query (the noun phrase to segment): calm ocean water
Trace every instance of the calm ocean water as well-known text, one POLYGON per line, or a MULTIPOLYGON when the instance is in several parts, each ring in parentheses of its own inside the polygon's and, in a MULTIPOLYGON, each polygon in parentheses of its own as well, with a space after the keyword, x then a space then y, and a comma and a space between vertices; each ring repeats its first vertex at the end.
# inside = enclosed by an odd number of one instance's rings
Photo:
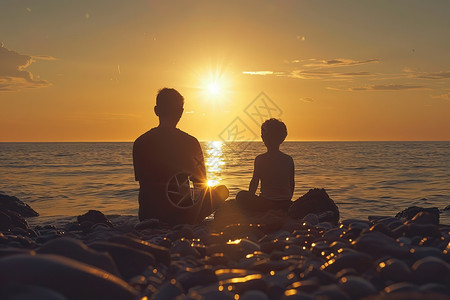
MULTIPOLYGON (((412 205, 443 208, 450 204, 450 142, 284 142, 281 150, 293 157, 296 168, 296 184, 294 200, 314 187, 325 188, 340 209, 342 218, 359 218, 366 219, 368 215, 394 215, 399 211, 412 205)), ((137 204, 138 184, 134 180, 132 160, 132 143, 0 143, 0 192, 16 196, 28 203, 41 215, 36 221, 46 221, 81 214, 90 209, 97 209, 107 214, 118 214, 122 215, 137 214, 137 204)), ((227 185, 230 191, 230 197, 234 197, 238 190, 247 188, 252 175, 254 157, 265 150, 262 142, 240 143, 203 142, 203 146, 209 179, 227 185)), ((441 214, 441 223, 450 224, 450 211, 441 214)))

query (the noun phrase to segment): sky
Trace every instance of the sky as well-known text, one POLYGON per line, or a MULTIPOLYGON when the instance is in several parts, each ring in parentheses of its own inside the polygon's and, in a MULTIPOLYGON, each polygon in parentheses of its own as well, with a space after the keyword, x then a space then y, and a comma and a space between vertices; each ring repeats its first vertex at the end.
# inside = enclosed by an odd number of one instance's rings
POLYGON ((53 0, 0 0, 0 142, 65 141, 132 141, 147 130, 158 125, 158 120, 153 111, 157 91, 165 86, 177 89, 185 98, 184 114, 178 127, 201 140, 259 140, 261 122, 270 117, 280 118, 288 126, 288 140, 311 141, 405 141, 450 140, 450 0, 417 1, 413 0, 397 0, 247 1, 53 0))

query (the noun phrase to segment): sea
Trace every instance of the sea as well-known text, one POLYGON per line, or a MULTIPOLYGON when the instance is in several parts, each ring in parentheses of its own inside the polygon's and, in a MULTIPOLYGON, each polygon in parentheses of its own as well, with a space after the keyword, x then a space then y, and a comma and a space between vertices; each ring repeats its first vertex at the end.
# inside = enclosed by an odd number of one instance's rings
MULTIPOLYGON (((313 188, 324 188, 337 205, 343 219, 355 218, 366 220, 369 215, 395 216, 397 212, 414 205, 424 207, 436 207, 442 210, 450 204, 450 142, 287 142, 281 145, 281 150, 293 157, 295 165, 295 190, 293 201, 313 188)), ((138 205, 138 183, 134 179, 131 142, 90 142, 66 143, 0 143, 0 193, 18 197, 41 215, 33 219, 32 223, 48 223, 69 219, 93 209, 102 211, 105 215, 137 215, 138 205)), ((247 189, 252 176, 254 157, 266 151, 262 142, 231 142, 211 141, 201 143, 210 184, 224 184, 229 188, 231 200, 241 190, 247 189)), ((450 210, 445 210, 440 215, 442 224, 450 224, 450 210)))

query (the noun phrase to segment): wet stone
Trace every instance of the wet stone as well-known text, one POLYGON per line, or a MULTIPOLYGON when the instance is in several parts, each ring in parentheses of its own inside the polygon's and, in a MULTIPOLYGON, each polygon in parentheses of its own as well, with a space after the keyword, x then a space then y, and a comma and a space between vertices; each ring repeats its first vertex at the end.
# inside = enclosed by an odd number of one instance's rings
POLYGON ((448 278, 449 274, 449 267, 448 263, 441 259, 434 257, 430 256, 421 259, 417 261, 412 265, 411 269, 414 275, 414 279, 417 283, 440 282, 448 278))
POLYGON ((411 277, 412 273, 408 265, 403 261, 399 259, 392 258, 385 261, 380 262, 377 267, 377 272, 381 278, 388 281, 397 282, 408 281, 411 277))
POLYGON ((366 280, 362 278, 354 276, 350 276, 346 277, 342 277, 339 282, 339 287, 348 294, 351 298, 356 299, 360 299, 377 293, 377 291, 373 284, 366 280))

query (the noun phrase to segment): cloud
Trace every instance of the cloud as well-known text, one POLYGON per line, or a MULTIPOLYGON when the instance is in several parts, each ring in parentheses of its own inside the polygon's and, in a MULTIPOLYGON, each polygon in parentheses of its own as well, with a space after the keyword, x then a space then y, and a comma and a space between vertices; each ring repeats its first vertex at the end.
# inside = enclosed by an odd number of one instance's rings
POLYGON ((276 72, 268 70, 262 71, 247 71, 241 72, 246 75, 279 76, 301 79, 313 79, 336 80, 347 80, 358 77, 366 76, 372 76, 377 74, 366 71, 345 72, 340 70, 339 72, 333 71, 333 68, 340 67, 353 67, 365 64, 380 62, 380 59, 376 58, 364 60, 359 60, 339 58, 337 59, 314 59, 300 60, 284 61, 288 64, 294 64, 294 69, 288 70, 284 72, 276 72))
POLYGON ((273 75, 282 74, 281 72, 265 71, 245 71, 241 73, 244 73, 242 74, 253 75, 264 75, 262 76, 269 75, 273 75))
POLYGON ((335 72, 323 70, 295 70, 290 73, 291 74, 285 75, 292 78, 307 79, 326 79, 330 80, 333 79, 335 80, 350 79, 363 76, 364 77, 376 75, 373 73, 364 71, 358 72, 335 72))
POLYGON ((439 99, 450 100, 450 92, 448 92, 448 93, 435 96, 431 96, 432 98, 439 99))
POLYGON ((314 102, 314 99, 309 97, 303 97, 298 99, 303 102, 310 103, 314 102))
MULTIPOLYGON (((12 91, 27 88, 38 88, 52 85, 48 81, 35 78, 32 73, 24 70, 35 61, 32 56, 20 54, 16 51, 10 50, 2 43, 0 43, 0 91, 12 91)), ((46 56, 47 59, 50 58, 46 56)))
POLYGON ((418 75, 417 78, 428 79, 433 79, 437 80, 442 79, 450 79, 450 71, 440 71, 442 72, 434 73, 425 73, 421 75, 418 75))
POLYGON ((292 63, 301 64, 305 67, 325 68, 336 67, 353 66, 366 64, 373 63, 379 63, 381 60, 377 58, 364 60, 358 60, 339 58, 337 59, 317 59, 299 60, 295 60, 291 61, 292 63))
POLYGON ((422 85, 418 85, 400 84, 387 84, 385 85, 372 85, 364 87, 356 87, 350 88, 347 90, 354 91, 368 91, 366 90, 375 91, 390 91, 409 90, 426 89, 427 87, 422 85))

